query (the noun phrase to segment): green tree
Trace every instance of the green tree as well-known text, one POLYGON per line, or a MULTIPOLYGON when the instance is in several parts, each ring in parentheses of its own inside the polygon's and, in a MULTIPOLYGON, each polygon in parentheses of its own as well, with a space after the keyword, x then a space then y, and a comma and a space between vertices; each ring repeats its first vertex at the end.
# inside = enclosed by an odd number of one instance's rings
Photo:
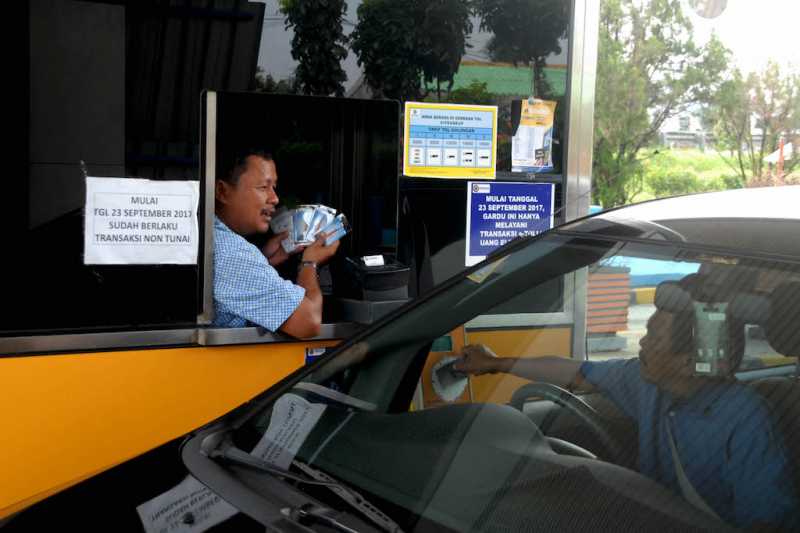
POLYGON ((264 71, 262 67, 256 66, 255 85, 255 91, 269 93, 293 94, 297 93, 296 84, 294 78, 284 79, 277 81, 269 74, 264 71))
POLYGON ((378 95, 403 100, 422 99, 427 93, 424 83, 435 83, 440 101, 442 84, 449 91, 467 45, 467 37, 472 30, 469 0, 365 0, 358 9, 358 23, 352 35, 352 47, 358 57, 358 62, 363 68, 366 81, 378 95))
MULTIPOLYGON (((760 178, 764 177, 764 157, 778 149, 780 138, 794 139, 800 127, 800 76, 793 72, 782 74, 778 65, 770 61, 762 72, 745 75, 736 68, 729 78, 721 85, 705 115, 706 124, 713 128, 716 139, 716 146, 726 163, 735 171, 743 182, 763 182, 760 178)), ((800 158, 794 157, 786 160, 784 169, 788 174, 796 165, 800 158)))
POLYGON ((472 80, 469 86, 449 91, 447 102, 463 104, 492 105, 497 103, 497 96, 493 93, 489 92, 487 83, 476 80, 472 80))
POLYGON ((656 141, 659 129, 665 121, 691 104, 709 102, 721 80, 721 74, 726 66, 729 52, 714 35, 705 46, 697 46, 692 37, 692 25, 681 9, 681 0, 604 0, 601 9, 596 93, 593 177, 593 201, 607 208, 628 203, 645 187, 639 154, 642 149, 656 141))
POLYGON ((561 53, 560 41, 566 37, 569 20, 569 3, 562 0, 474 0, 475 10, 481 19, 480 28, 494 34, 488 45, 488 52, 493 61, 510 62, 516 66, 521 63, 527 65, 533 62, 535 92, 537 97, 547 98, 553 94, 544 74, 545 60, 548 55, 561 53))
POLYGON ((280 0, 280 8, 285 17, 286 27, 295 29, 292 41, 292 56, 298 63, 295 75, 299 90, 304 94, 344 96, 343 83, 346 79, 346 74, 341 66, 341 61, 347 57, 347 39, 342 30, 342 20, 347 8, 346 0, 280 0))
POLYGON ((378 95, 401 100, 417 100, 423 96, 422 85, 415 40, 415 21, 409 14, 408 2, 393 0, 365 0, 357 10, 358 20, 357 26, 351 35, 352 47, 358 58, 359 65, 363 67, 366 82, 378 95))
POLYGON ((415 9, 415 17, 418 22, 415 41, 418 48, 421 70, 426 84, 436 82, 437 100, 441 101, 441 87, 444 82, 448 92, 452 89, 454 78, 467 47, 467 37, 472 31, 473 26, 470 20, 471 9, 468 0, 418 0, 410 3, 415 9))

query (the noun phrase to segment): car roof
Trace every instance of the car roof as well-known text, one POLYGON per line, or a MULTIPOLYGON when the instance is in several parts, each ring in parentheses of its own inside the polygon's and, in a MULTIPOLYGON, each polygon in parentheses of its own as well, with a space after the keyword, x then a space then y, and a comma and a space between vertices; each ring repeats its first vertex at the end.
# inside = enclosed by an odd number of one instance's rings
POLYGON ((751 188, 683 196, 651 201, 603 212, 561 227, 562 231, 574 231, 612 237, 662 240, 717 247, 748 253, 777 255, 800 259, 800 186, 751 188))

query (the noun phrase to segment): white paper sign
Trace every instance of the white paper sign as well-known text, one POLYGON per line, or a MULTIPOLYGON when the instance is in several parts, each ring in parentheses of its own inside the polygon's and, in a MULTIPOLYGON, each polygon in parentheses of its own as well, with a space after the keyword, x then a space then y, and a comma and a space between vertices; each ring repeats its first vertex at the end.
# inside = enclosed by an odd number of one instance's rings
POLYGON ((238 510, 218 496, 192 476, 188 476, 181 483, 172 489, 137 507, 137 512, 147 533, 173 533, 202 532, 226 520, 236 514, 238 510))
POLYGON ((199 183, 195 181, 155 181, 142 179, 86 177, 84 264, 197 264, 198 230, 197 211, 199 199, 199 183))
POLYGON ((274 405, 269 426, 262 438, 252 451, 251 454, 283 470, 287 470, 303 443, 314 427, 326 408, 325 404, 314 404, 295 394, 285 394, 274 405))

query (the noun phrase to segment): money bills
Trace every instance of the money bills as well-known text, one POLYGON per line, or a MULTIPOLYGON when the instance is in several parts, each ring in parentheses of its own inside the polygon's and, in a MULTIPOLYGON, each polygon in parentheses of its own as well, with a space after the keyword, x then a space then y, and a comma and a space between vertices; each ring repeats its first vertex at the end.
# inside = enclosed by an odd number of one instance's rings
POLYGON ((284 209, 279 210, 272 218, 270 225, 275 233, 288 232, 288 237, 281 243, 287 254, 293 251, 299 246, 311 245, 321 233, 327 235, 325 243, 328 246, 350 232, 351 227, 343 213, 336 214, 336 210, 324 205, 315 204, 313 205, 302 205, 295 209, 290 210, 284 209))

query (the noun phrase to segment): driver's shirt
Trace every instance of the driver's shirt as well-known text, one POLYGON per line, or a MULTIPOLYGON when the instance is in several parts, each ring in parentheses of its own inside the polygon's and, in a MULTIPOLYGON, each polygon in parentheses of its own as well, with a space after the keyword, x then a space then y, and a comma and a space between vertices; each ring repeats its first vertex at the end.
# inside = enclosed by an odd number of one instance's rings
POLYGON ((684 471, 695 489, 723 520, 740 528, 763 522, 794 530, 800 527, 800 521, 785 446, 773 426, 767 406, 762 398, 746 386, 735 382, 711 382, 687 400, 680 401, 641 378, 639 359, 584 362, 580 370, 585 379, 600 390, 628 415, 637 421, 639 430, 639 471, 681 494, 667 435, 666 424, 670 423, 684 471))
POLYGON ((218 327, 243 327, 249 325, 258 325, 274 332, 279 328, 301 303, 305 293, 305 289, 281 277, 258 248, 226 226, 216 215, 214 221, 214 253, 213 298, 215 316, 212 325, 218 327))

